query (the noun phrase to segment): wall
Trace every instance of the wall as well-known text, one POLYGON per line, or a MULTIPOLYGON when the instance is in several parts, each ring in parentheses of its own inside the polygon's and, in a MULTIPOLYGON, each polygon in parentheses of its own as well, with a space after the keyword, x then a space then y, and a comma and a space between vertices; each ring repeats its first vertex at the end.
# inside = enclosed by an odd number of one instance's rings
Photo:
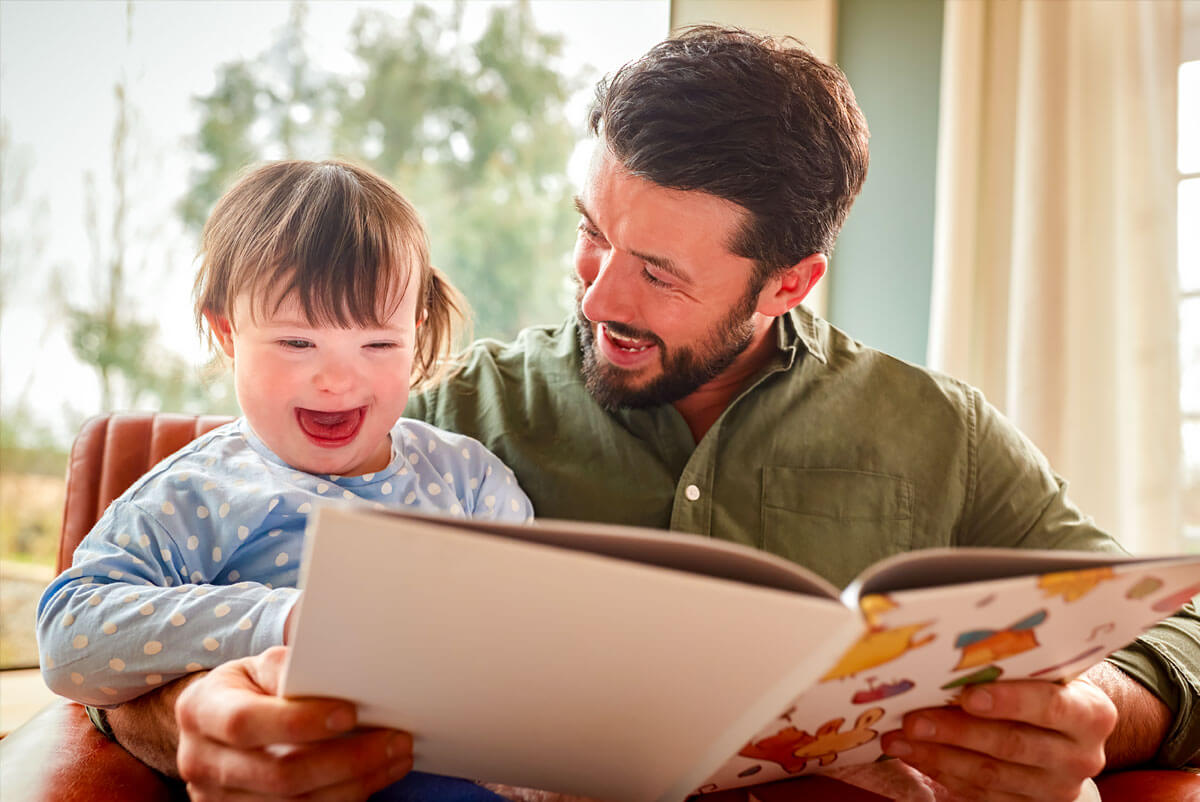
MULTIPOLYGON (((819 57, 828 60, 833 58, 836 38, 837 4, 834 0, 671 0, 670 24, 672 32, 687 25, 703 23, 717 23, 742 27, 754 31, 779 36, 791 36, 803 42, 819 57)), ((829 281, 822 280, 805 301, 819 315, 826 315, 829 281)))
POLYGON ((837 61, 850 80, 871 132, 871 164, 864 190, 851 212, 831 261, 828 319, 865 343, 907 360, 925 362, 932 274, 934 198, 943 5, 942 0, 839 0, 836 45, 837 61))
POLYGON ((709 22, 739 26, 750 30, 777 35, 790 35, 804 42, 820 57, 829 60, 834 54, 837 7, 835 0, 672 0, 670 23, 672 31, 687 25, 709 22))

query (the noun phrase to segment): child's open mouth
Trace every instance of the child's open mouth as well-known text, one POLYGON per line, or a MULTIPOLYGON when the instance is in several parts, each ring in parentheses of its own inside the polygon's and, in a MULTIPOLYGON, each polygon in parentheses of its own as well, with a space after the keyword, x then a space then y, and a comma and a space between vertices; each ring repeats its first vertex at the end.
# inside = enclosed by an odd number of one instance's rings
POLYGON ((328 448, 335 448, 343 446, 351 442, 357 434, 365 417, 366 406, 348 410, 320 411, 296 407, 296 417, 300 428, 311 441, 320 446, 328 448))

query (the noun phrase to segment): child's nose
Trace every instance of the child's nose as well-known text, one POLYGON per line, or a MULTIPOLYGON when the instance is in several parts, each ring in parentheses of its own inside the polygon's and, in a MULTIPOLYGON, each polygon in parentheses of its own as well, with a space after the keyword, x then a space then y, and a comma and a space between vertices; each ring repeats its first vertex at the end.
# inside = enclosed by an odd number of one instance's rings
POLYGON ((353 372, 343 360, 333 358, 322 361, 314 377, 314 383, 318 390, 333 394, 345 392, 352 387, 354 379, 353 372))

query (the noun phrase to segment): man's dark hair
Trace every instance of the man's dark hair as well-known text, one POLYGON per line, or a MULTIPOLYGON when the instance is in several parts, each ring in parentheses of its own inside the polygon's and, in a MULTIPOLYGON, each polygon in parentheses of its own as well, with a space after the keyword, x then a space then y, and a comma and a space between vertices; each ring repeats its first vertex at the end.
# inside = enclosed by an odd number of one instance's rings
POLYGON ((666 188, 702 191, 740 205, 750 216, 729 247, 732 253, 755 260, 763 277, 816 253, 830 253, 849 209, 862 186, 868 166, 868 129, 846 78, 839 69, 820 60, 796 39, 778 41, 735 28, 695 26, 660 44, 598 84, 588 124, 629 172, 666 188))

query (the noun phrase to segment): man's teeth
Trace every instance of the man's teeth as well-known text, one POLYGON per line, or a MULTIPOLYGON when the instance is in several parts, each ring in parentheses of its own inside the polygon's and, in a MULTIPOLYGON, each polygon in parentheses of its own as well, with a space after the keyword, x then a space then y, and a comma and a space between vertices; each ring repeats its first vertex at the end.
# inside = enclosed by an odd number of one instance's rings
POLYGON ((611 341, 623 350, 634 352, 638 352, 646 350, 652 346, 653 342, 648 342, 640 344, 638 340, 620 336, 606 327, 605 331, 611 341))

